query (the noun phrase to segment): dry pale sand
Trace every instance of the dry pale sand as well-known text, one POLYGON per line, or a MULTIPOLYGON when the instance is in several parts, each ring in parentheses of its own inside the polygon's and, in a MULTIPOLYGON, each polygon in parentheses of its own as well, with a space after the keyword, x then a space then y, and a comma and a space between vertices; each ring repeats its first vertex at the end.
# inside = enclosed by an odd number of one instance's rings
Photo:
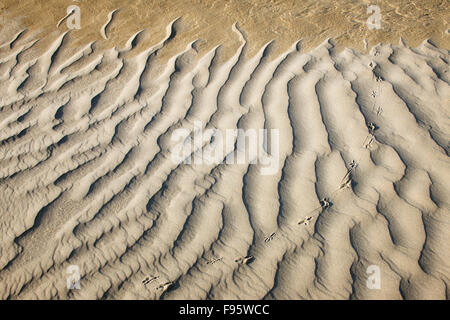
MULTIPOLYGON (((368 32, 364 23, 368 1, 344 1, 337 8, 326 1, 306 1, 299 7, 292 1, 262 1, 268 5, 253 11, 251 1, 227 1, 223 16, 211 2, 192 2, 171 11, 171 5, 155 6, 156 22, 149 28, 138 19, 125 18, 134 10, 147 17, 141 1, 130 7, 115 1, 54 1, 13 1, 3 0, 0 53, 0 299, 448 299, 450 292, 450 76, 448 38, 448 1, 395 1, 382 20, 392 29, 368 32), (279 168, 271 175, 261 175, 262 163, 231 164, 227 163, 184 164, 171 161, 176 143, 170 138, 180 127, 192 132, 199 121, 207 129, 279 129, 280 149, 267 147, 268 152, 279 157, 279 168), (95 20, 80 30, 68 30, 63 23, 56 27, 68 4, 79 3, 95 20), (80 289, 67 289, 68 267, 79 266, 80 289), (380 269, 380 289, 369 289, 367 268, 374 265, 380 269), (295 22, 288 14, 299 11, 303 20, 295 22), (319 200, 327 197, 331 206, 322 208, 319 200), (368 49, 359 47, 367 39, 368 49), (327 20, 327 11, 335 18, 327 20)), ((389 1, 375 1, 384 9, 389 1)), ((236 153, 234 143, 226 153, 236 153)))

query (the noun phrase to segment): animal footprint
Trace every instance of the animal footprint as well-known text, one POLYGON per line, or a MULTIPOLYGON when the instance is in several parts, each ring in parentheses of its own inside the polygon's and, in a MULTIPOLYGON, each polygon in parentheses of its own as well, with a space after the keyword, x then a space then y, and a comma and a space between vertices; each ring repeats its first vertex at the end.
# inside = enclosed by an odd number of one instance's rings
POLYGON ((370 139, 368 141, 364 146, 364 148, 369 149, 371 148, 369 147, 371 147, 374 140, 374 139, 373 135, 370 135, 370 139))
POLYGON ((378 107, 377 110, 377 114, 376 112, 377 116, 380 116, 382 114, 383 110, 381 107, 378 107))
POLYGON ((375 123, 371 122, 368 125, 369 132, 372 136, 377 128, 378 128, 375 123))
POLYGON ((150 283, 159 278, 159 276, 153 277, 154 276, 150 276, 146 277, 142 282, 145 286, 146 285, 150 283))
POLYGON ((320 204, 323 210, 325 210, 332 206, 332 203, 326 198, 322 198, 324 199, 320 200, 320 204))
POLYGON ((160 288, 163 292, 167 290, 171 287, 173 286, 174 282, 168 281, 170 282, 167 282, 163 284, 156 288, 158 290, 160 290, 160 288))
POLYGON ((352 175, 350 174, 348 174, 343 182, 341 183, 340 188, 341 189, 345 188, 349 188, 351 185, 352 179, 352 175))
POLYGON ((253 256, 249 255, 249 256, 239 258, 234 261, 241 264, 247 264, 251 262, 255 259, 253 256))
POLYGON ((223 259, 221 256, 220 258, 216 258, 208 261, 207 264, 213 264, 217 262, 222 260, 223 259))
POLYGON ((311 216, 307 216, 302 220, 297 223, 300 224, 308 225, 312 219, 312 217, 311 216))
POLYGON ((272 241, 276 234, 277 233, 272 233, 272 234, 265 238, 265 241, 266 243, 272 241))

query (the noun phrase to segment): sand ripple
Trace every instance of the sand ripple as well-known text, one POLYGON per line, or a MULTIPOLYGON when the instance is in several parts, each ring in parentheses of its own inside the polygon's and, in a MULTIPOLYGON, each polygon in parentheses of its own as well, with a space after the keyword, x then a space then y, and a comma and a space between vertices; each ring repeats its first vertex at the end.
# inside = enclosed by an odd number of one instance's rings
MULTIPOLYGON (((20 32, 0 47, 0 298, 119 299, 223 299, 291 299, 448 298, 450 278, 450 218, 449 105, 450 91, 449 52, 426 42, 414 49, 401 45, 378 45, 368 55, 348 49, 338 53, 330 39, 309 53, 302 53, 300 41, 280 56, 275 55, 272 42, 265 45, 253 58, 244 58, 248 41, 237 25, 233 26, 242 43, 232 58, 222 63, 220 45, 201 57, 193 41, 165 64, 158 62, 158 54, 169 42, 177 41, 175 24, 170 24, 162 41, 132 57, 125 56, 141 42, 141 32, 134 34, 125 47, 99 51, 95 41, 82 48, 73 48, 65 32, 40 55, 34 55, 35 40, 20 32), (280 129, 280 168, 275 175, 261 175, 257 164, 175 164, 169 159, 173 145, 170 136, 179 127, 192 131, 197 120, 208 128, 231 129, 280 129), (66 289, 66 268, 78 264, 81 274, 81 290, 66 289), (381 269, 381 290, 368 290, 366 269, 373 264, 381 269), (322 208, 319 200, 327 198, 332 206, 322 208)), ((106 38, 108 22, 103 29, 106 38)))

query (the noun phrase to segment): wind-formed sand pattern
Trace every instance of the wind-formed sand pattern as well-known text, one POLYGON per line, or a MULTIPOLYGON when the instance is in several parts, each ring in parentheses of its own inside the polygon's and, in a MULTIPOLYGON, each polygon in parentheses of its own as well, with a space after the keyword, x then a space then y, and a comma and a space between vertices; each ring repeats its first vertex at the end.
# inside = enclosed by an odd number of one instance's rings
MULTIPOLYGON (((231 27, 241 45, 230 59, 221 60, 221 45, 201 56, 195 40, 163 64, 158 59, 159 52, 177 38, 177 20, 167 26, 164 40, 131 56, 141 40, 142 32, 131 35, 127 45, 100 51, 95 41, 81 48, 72 46, 65 31, 42 54, 36 55, 37 39, 25 31, 14 35, 2 35, 0 54, 0 299, 406 299, 448 299, 450 291, 450 177, 449 146, 450 53, 426 40, 415 49, 404 45, 379 44, 366 53, 348 49, 337 51, 331 38, 312 51, 303 52, 301 40, 279 56, 270 41, 253 56, 247 58, 248 39, 238 23, 231 27), (187 164, 170 161, 175 142, 170 137, 180 127, 192 131, 197 120, 204 124, 204 129, 279 129, 279 169, 272 175, 260 175, 260 164, 187 164), (69 290, 66 285, 67 269, 79 265, 81 289, 69 290), (366 285, 369 266, 380 267, 381 289, 373 290, 366 285)), ((101 34, 108 39, 108 23, 101 34)))

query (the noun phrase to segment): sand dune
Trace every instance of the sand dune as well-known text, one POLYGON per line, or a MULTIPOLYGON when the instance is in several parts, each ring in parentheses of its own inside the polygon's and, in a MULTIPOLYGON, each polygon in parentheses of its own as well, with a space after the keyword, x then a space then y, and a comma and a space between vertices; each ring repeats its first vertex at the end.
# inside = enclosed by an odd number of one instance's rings
MULTIPOLYGON (((448 299, 450 291, 450 216, 449 107, 450 91, 449 52, 426 41, 414 49, 404 45, 379 44, 366 53, 350 49, 338 51, 330 38, 312 51, 304 51, 300 40, 280 55, 270 41, 251 56, 246 32, 236 24, 231 27, 240 43, 233 55, 224 61, 220 44, 204 54, 199 52, 196 41, 185 43, 183 49, 162 64, 158 53, 177 39, 177 19, 167 27, 162 41, 130 55, 141 44, 143 32, 131 33, 125 46, 103 49, 94 40, 83 47, 72 46, 70 32, 62 32, 41 54, 34 34, 29 32, 2 34, 0 53, 0 298, 5 299, 396 299, 448 299), (262 163, 229 164, 225 162, 209 164, 174 163, 171 159, 176 143, 170 138, 177 129, 195 130, 195 123, 203 123, 202 129, 279 129, 279 168, 273 175, 261 175, 262 163), (66 285, 68 266, 80 266, 81 290, 69 290, 66 285), (375 264, 381 271, 381 288, 373 291, 366 286, 368 267, 375 264)), ((100 30, 107 39, 113 12, 100 30)), ((238 153, 234 144, 225 154, 238 153)), ((198 148, 207 149, 208 142, 198 148)))

